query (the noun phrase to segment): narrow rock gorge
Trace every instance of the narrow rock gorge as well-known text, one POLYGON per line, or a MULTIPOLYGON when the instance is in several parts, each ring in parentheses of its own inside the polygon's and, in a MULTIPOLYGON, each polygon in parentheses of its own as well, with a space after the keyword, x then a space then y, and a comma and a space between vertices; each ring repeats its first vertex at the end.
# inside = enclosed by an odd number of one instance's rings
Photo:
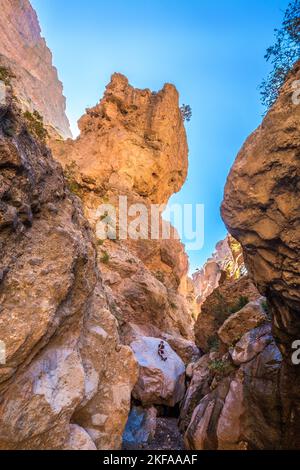
POLYGON ((71 139, 62 90, 49 50, 41 37, 37 17, 28 0, 0 1, 2 10, 0 42, 0 450, 116 450, 120 449, 227 450, 300 449, 300 396, 299 367, 292 363, 293 342, 300 337, 299 258, 299 147, 300 108, 292 100, 294 80, 300 80, 300 63, 296 64, 274 105, 258 128, 247 140, 237 157, 228 177, 222 207, 222 216, 229 233, 205 264, 190 279, 188 257, 175 229, 161 217, 170 197, 181 189, 188 174, 188 142, 177 89, 167 82, 159 92, 134 88, 123 74, 114 72, 101 100, 79 119, 79 137, 71 139), (155 208, 156 223, 154 232, 151 217, 155 208), (169 231, 170 237, 163 237, 163 230, 169 231))

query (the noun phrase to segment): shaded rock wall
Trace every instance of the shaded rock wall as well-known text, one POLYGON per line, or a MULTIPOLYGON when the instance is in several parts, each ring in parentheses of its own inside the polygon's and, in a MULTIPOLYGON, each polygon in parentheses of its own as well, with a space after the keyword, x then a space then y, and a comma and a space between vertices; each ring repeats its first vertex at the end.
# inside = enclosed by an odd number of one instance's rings
POLYGON ((284 357, 281 379, 282 404, 284 411, 284 426, 285 430, 284 445, 288 447, 300 447, 300 381, 299 366, 291 364, 292 342, 300 338, 300 266, 299 262, 300 244, 300 224, 299 199, 300 177, 299 152, 300 146, 300 106, 292 99, 295 92, 293 82, 300 79, 300 64, 298 61, 283 88, 278 99, 258 129, 249 137, 236 159, 227 181, 222 209, 222 214, 229 231, 237 238, 243 247, 245 262, 250 274, 261 293, 267 297, 273 316, 273 330, 278 345, 284 357))

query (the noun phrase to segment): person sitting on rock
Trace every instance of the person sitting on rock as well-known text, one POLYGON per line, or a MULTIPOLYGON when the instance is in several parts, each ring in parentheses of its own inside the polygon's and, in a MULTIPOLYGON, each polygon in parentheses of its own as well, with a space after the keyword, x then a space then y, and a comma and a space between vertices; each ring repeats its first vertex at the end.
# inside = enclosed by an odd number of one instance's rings
POLYGON ((158 355, 160 356, 161 360, 166 361, 167 359, 167 357, 165 355, 165 346, 163 341, 162 340, 159 344, 158 349, 158 355))

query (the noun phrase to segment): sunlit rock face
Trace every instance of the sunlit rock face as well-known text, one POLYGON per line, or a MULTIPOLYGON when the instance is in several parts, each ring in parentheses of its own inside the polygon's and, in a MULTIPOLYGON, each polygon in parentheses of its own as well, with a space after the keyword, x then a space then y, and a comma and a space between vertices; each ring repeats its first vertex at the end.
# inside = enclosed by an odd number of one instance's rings
POLYGON ((232 280, 237 279, 246 273, 244 262, 242 249, 240 245, 232 236, 228 234, 225 239, 217 243, 215 250, 211 258, 209 258, 202 268, 196 271, 193 275, 193 281, 197 302, 200 308, 207 298, 218 286, 222 276, 232 280))
MULTIPOLYGON (((185 129, 179 107, 178 92, 173 85, 167 84, 157 93, 132 87, 125 76, 115 73, 107 87, 103 99, 79 120, 80 134, 76 140, 59 141, 53 140, 51 144, 55 156, 63 165, 71 187, 82 199, 86 215, 98 238, 99 267, 103 275, 104 284, 113 301, 116 316, 123 332, 127 324, 134 324, 143 329, 142 335, 154 336, 151 330, 154 326, 159 333, 177 334, 193 340, 193 290, 187 276, 188 268, 188 258, 175 230, 170 226, 171 239, 162 239, 161 232, 157 238, 151 238, 151 219, 147 216, 148 226, 142 225, 143 234, 136 239, 129 238, 112 240, 102 240, 97 229, 99 221, 99 205, 110 204, 119 209, 119 196, 126 197, 128 209, 132 204, 139 204, 151 214, 151 204, 165 205, 172 194, 180 189, 186 178, 188 162, 187 158, 188 152, 185 129)), ((120 218, 118 228, 127 224, 120 218)), ((162 218, 160 212, 158 222, 161 228, 162 218)), ((135 218, 128 215, 129 223, 135 218)))
POLYGON ((98 268, 92 231, 83 215, 80 200, 68 191, 61 167, 53 158, 48 148, 31 134, 21 113, 11 99, 11 88, 6 86, 4 104, 0 105, 0 301, 0 337, 2 348, 0 371, 0 449, 119 449, 130 406, 131 391, 137 379, 137 367, 132 351, 120 343, 115 317, 111 313, 98 268))
POLYGON ((222 279, 219 286, 209 295, 203 304, 194 327, 196 344, 204 352, 208 352, 216 337, 216 333, 223 324, 234 312, 239 310, 247 303, 258 299, 260 295, 253 283, 248 276, 244 276, 237 280, 222 279))
POLYGON ((173 85, 167 84, 157 93, 152 92, 148 89, 142 90, 132 87, 125 76, 115 73, 106 89, 103 99, 95 107, 88 109, 86 114, 79 120, 80 136, 74 141, 69 141, 67 145, 58 146, 54 154, 64 165, 75 162, 80 172, 80 176, 86 185, 98 192, 109 189, 117 189, 120 193, 128 191, 136 194, 152 202, 160 204, 165 204, 171 195, 179 190, 186 178, 188 162, 187 158, 188 150, 185 131, 178 103, 178 92, 173 85))
POLYGON ((65 113, 65 99, 62 93, 62 85, 58 78, 56 69, 52 64, 52 55, 41 35, 41 31, 36 14, 28 0, 0 0, 0 46, 1 66, 9 67, 15 76, 13 81, 15 93, 19 100, 22 109, 32 111, 36 109, 44 118, 45 123, 55 129, 57 133, 63 137, 71 137, 69 123, 65 113))
POLYGON ((285 359, 281 375, 281 391, 283 412, 284 446, 293 448, 300 447, 300 381, 299 367, 291 363, 293 341, 300 338, 300 265, 299 261, 300 247, 300 208, 299 204, 300 172, 299 158, 300 146, 300 107, 298 103, 293 81, 300 79, 300 65, 298 61, 283 88, 278 99, 265 118, 262 124, 247 140, 234 163, 227 181, 222 209, 223 218, 230 232, 242 244, 247 269, 261 293, 267 297, 273 316, 273 330, 279 347, 285 359))

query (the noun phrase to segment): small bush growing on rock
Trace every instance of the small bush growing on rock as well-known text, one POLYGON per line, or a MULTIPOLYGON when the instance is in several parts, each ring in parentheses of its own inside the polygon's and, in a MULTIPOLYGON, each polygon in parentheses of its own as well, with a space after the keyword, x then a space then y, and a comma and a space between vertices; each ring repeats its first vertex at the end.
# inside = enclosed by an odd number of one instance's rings
POLYGON ((234 369, 234 368, 231 363, 227 360, 218 359, 214 359, 208 366, 209 369, 218 376, 220 377, 224 377, 230 374, 234 369))
POLYGON ((231 314, 235 313, 242 309, 243 307, 249 303, 249 300, 247 296, 240 296, 240 297, 237 303, 231 307, 230 306, 229 313, 231 314))
POLYGON ((209 337, 207 342, 209 350, 212 352, 218 352, 219 348, 219 338, 215 335, 210 337, 209 337))
POLYGON ((9 68, 3 67, 5 66, 0 66, 0 81, 3 81, 6 86, 9 86, 11 83, 11 79, 15 77, 9 68))
POLYGON ((64 174, 68 188, 71 192, 75 194, 76 196, 81 197, 82 193, 81 187, 77 181, 76 180, 77 165, 75 161, 72 161, 70 164, 66 165, 65 169, 64 170, 64 174))
POLYGON ((268 48, 265 56, 266 60, 271 62, 273 68, 270 74, 261 84, 261 99, 264 106, 268 109, 273 105, 277 98, 280 90, 286 79, 289 72, 292 68, 295 61, 299 59, 300 55, 300 0, 295 0, 290 2, 285 13, 281 29, 275 29, 275 44, 268 48))
POLYGON ((29 132, 35 137, 44 142, 48 134, 47 130, 44 128, 43 119, 41 115, 36 111, 32 113, 28 111, 26 111, 23 115, 26 121, 29 132))
POLYGON ((191 105, 187 105, 183 104, 180 108, 180 110, 183 121, 190 121, 192 116, 192 110, 190 106, 191 105))
POLYGON ((263 300, 261 303, 261 305, 269 320, 273 319, 272 318, 272 314, 270 306, 267 300, 263 300))
POLYGON ((104 250, 102 257, 101 256, 100 261, 104 264, 108 264, 110 259, 109 254, 105 251, 104 250))

